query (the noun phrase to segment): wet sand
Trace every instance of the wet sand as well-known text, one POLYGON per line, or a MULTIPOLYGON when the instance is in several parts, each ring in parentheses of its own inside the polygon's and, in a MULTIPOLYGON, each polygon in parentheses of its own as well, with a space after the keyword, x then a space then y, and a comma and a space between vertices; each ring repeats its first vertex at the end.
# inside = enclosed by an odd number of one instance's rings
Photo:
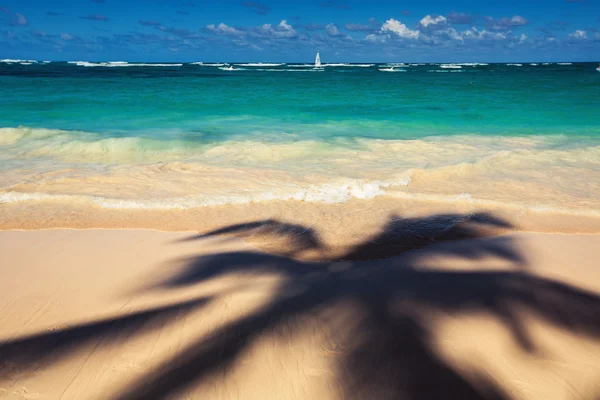
POLYGON ((390 216, 401 218, 419 218, 439 214, 454 214, 491 213, 511 225, 510 230, 543 233, 600 233, 600 216, 586 213, 580 215, 576 209, 563 211, 535 210, 501 204, 493 205, 480 205, 462 201, 444 202, 383 196, 373 199, 359 200, 355 199, 347 202, 330 204, 295 201, 271 201, 246 204, 191 208, 178 210, 138 209, 111 209, 84 203, 53 201, 23 202, 0 204, 0 230, 28 230, 65 228, 72 229, 149 229, 165 231, 207 231, 230 225, 256 220, 277 219, 314 228, 329 241, 363 240, 365 236, 377 232, 390 216))

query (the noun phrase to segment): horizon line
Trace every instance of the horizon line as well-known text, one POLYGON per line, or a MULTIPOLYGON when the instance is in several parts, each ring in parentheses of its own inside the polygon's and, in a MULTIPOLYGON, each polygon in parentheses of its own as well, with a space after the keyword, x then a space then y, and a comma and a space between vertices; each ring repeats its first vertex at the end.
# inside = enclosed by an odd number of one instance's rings
MULTIPOLYGON (((158 60, 154 61, 142 60, 131 60, 117 59, 113 60, 103 59, 90 59, 46 60, 7 58, 2 58, 0 62, 4 63, 17 62, 63 62, 67 63, 84 62, 99 62, 116 63, 120 62, 129 63, 156 63, 173 64, 212 63, 235 64, 247 63, 264 64, 276 63, 283 64, 314 64, 314 61, 250 61, 246 60, 232 61, 226 61, 222 60, 216 61, 184 61, 180 60, 176 61, 164 61, 158 60)), ((496 64, 519 63, 599 63, 600 59, 595 61, 551 60, 529 60, 525 61, 521 60, 493 61, 434 61, 356 61, 352 62, 346 61, 330 61, 322 64, 385 64, 392 63, 415 64, 458 64, 475 63, 496 64)))

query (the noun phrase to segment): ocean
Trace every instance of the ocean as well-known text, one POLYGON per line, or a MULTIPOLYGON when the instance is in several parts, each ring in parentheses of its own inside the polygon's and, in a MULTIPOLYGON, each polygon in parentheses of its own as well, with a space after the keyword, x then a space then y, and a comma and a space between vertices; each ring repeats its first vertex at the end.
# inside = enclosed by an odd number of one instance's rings
POLYGON ((314 70, 310 64, 262 63, 197 63, 55 62, 4 60, 0 63, 0 85, 4 94, 0 99, 0 204, 43 202, 75 203, 115 209, 181 209, 284 200, 316 203, 343 203, 355 199, 393 198, 452 203, 464 203, 599 216, 600 208, 600 74, 591 63, 546 63, 498 64, 476 63, 432 64, 324 64, 323 70, 314 70))

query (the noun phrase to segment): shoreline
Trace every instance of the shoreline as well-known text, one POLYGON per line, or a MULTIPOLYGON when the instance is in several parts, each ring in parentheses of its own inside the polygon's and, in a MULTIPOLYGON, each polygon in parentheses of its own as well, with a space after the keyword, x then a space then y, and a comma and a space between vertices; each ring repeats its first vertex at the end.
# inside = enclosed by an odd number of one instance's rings
POLYGON ((370 231, 391 217, 399 219, 421 217, 438 214, 454 214, 461 215, 488 213, 503 219, 509 224, 503 231, 541 233, 574 234, 600 234, 600 217, 537 211, 516 208, 474 204, 466 202, 454 203, 401 199, 390 196, 381 196, 374 199, 362 200, 353 199, 343 203, 313 203, 291 200, 192 208, 179 210, 110 209, 84 204, 53 202, 0 203, 0 210, 3 215, 0 219, 0 230, 83 229, 149 229, 167 232, 179 232, 208 231, 222 226, 243 223, 249 221, 274 219, 307 226, 321 231, 324 235, 346 237, 370 231))

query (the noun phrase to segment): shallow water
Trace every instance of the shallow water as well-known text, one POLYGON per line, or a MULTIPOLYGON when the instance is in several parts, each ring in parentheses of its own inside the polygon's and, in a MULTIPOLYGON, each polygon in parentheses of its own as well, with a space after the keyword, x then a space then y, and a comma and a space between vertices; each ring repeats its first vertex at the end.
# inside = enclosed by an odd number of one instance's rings
POLYGON ((84 203, 109 208, 176 209, 279 200, 330 203, 387 196, 404 199, 512 207, 586 215, 600 215, 600 114, 597 109, 600 87, 600 75, 593 64, 399 64, 393 68, 405 73, 389 74, 392 64, 327 64, 322 72, 305 65, 239 63, 231 71, 221 70, 222 64, 33 63, 1 62, 0 81, 5 93, 0 102, 0 202, 15 203, 51 200, 84 203))

